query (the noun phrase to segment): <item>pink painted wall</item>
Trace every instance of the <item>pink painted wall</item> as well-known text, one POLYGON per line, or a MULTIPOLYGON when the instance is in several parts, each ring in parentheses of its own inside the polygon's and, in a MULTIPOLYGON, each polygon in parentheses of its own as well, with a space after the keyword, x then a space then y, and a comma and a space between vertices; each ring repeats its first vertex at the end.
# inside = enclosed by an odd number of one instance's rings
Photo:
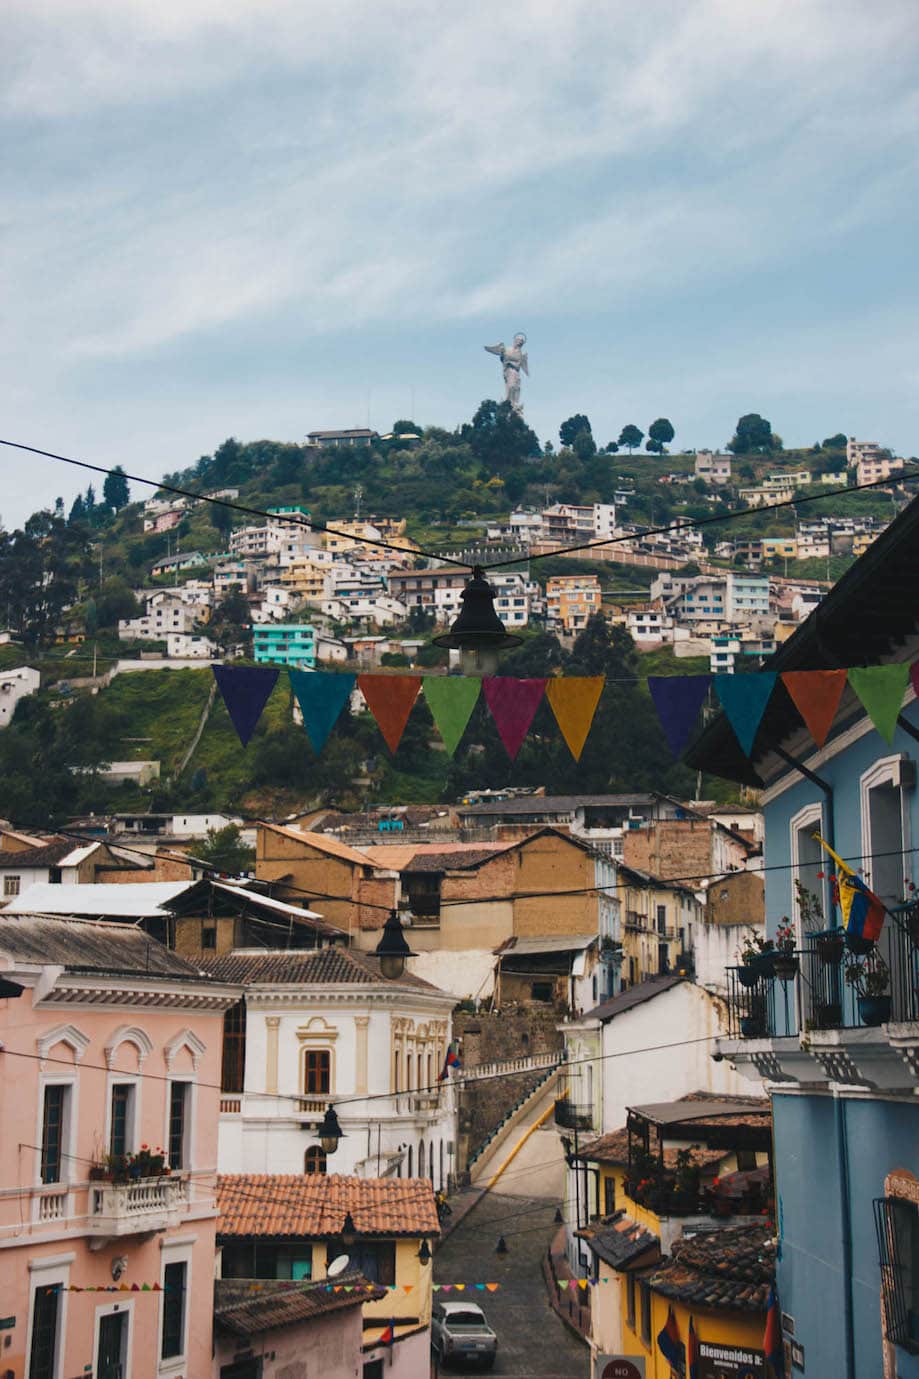
POLYGON ((28 1364, 30 1293, 48 1277, 40 1267, 58 1261, 54 1275, 79 1286, 112 1284, 112 1260, 122 1255, 128 1262, 121 1281, 128 1285, 161 1282, 164 1261, 185 1258, 190 1266, 186 1354, 179 1361, 159 1369, 162 1293, 64 1293, 60 1301, 63 1329, 60 1376, 79 1375, 95 1364, 94 1333, 98 1313, 118 1306, 130 1312, 128 1379, 150 1379, 168 1372, 170 1379, 197 1379, 211 1372, 215 1217, 213 1198, 218 1115, 216 1087, 220 1079, 222 1012, 120 1005, 109 1009, 68 1004, 33 1006, 31 990, 18 999, 0 1001, 0 1316, 15 1316, 15 1327, 0 1332, 0 1373, 23 1379, 28 1364), (135 1147, 166 1143, 169 1078, 192 1078, 190 1159, 186 1202, 179 1198, 176 1223, 149 1235, 129 1234, 93 1250, 99 1239, 85 1233, 93 1186, 88 1182, 89 1163, 104 1152, 110 1084, 118 1076, 138 1075, 135 1147), (41 1106, 45 1081, 72 1078, 72 1128, 61 1186, 40 1185, 41 1106), (41 1040, 59 1026, 72 1025, 88 1043, 77 1051, 62 1037, 39 1058, 41 1040), (204 1045, 195 1071, 193 1055, 186 1046, 177 1047, 169 1069, 166 1047, 188 1030, 204 1045), (128 1037, 111 1053, 112 1041, 125 1026, 141 1029, 151 1045, 146 1054, 128 1037), (40 1220, 42 1197, 60 1215, 40 1220))

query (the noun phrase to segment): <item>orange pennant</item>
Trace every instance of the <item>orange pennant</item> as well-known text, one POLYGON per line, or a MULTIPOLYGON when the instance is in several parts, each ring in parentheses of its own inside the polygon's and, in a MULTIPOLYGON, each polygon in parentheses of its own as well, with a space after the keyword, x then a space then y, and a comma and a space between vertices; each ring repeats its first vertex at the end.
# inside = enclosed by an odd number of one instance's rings
POLYGON ((407 1296, 412 1290, 414 1285, 403 1285, 404 1291, 407 1296))
POLYGON ((823 746, 835 716, 841 696, 846 684, 848 672, 844 669, 782 672, 781 679, 801 717, 818 747, 823 746))
POLYGON ((488 1291, 492 1292, 496 1291, 500 1287, 499 1283, 495 1282, 490 1282, 485 1284, 488 1291))
POLYGON ((590 729, 605 682, 605 676, 590 677, 555 677, 548 680, 545 693, 560 729, 575 760, 579 760, 590 729))
POLYGON ((421 687, 422 680, 420 676, 385 675, 367 674, 358 677, 358 686, 391 752, 396 753, 413 706, 421 687))

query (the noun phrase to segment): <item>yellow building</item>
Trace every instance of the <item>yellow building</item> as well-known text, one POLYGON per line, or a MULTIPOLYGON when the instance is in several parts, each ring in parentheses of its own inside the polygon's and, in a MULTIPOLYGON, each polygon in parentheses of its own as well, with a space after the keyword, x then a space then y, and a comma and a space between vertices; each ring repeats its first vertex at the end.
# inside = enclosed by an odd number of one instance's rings
POLYGON ((601 611, 601 591, 599 581, 595 575, 572 575, 568 576, 556 576, 548 579, 546 588, 547 617, 549 625, 559 627, 566 632, 574 632, 583 628, 590 616, 601 611))
POLYGON ((322 532, 322 547, 338 556, 360 546, 362 561, 393 560, 393 553, 389 546, 395 546, 406 553, 406 557, 420 553, 420 548, 417 543, 405 535, 405 520, 383 519, 375 518, 371 520, 358 519, 335 521, 331 524, 334 530, 322 532), (375 547, 371 543, 375 541, 387 541, 387 547, 375 547))
POLYGON ((622 920, 622 983, 632 986, 660 973, 679 970, 682 953, 689 947, 691 926, 702 912, 692 892, 661 880, 637 868, 620 863, 618 868, 620 905, 622 920))
POLYGON ((321 563, 304 556, 295 559, 281 571, 280 578, 281 585, 305 601, 317 603, 325 596, 326 581, 329 576, 331 566, 327 563, 321 563))
MULTIPOLYGON (((771 1242, 774 1226, 762 1213, 771 1210, 771 1119, 768 1103, 751 1098, 707 1098, 695 1094, 680 1101, 629 1110, 629 1125, 585 1145, 578 1156, 597 1177, 597 1202, 602 1212, 576 1233, 591 1255, 591 1348, 597 1353, 645 1357, 647 1379, 670 1379, 671 1369, 655 1342, 672 1306, 682 1343, 687 1343, 690 1315, 700 1345, 750 1351, 750 1373, 762 1379, 762 1338, 765 1321, 765 1298, 775 1269, 771 1242), (732 1224, 718 1227, 728 1217, 732 1224)), ((719 1374, 717 1368, 702 1369, 702 1374, 719 1374)))

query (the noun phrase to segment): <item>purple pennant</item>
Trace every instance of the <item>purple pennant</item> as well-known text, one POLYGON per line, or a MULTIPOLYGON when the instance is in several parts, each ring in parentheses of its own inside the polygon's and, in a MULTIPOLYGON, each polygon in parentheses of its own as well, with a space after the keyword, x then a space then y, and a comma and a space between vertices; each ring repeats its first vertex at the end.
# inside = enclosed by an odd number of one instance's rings
POLYGON ((511 760, 515 760, 544 693, 547 680, 543 678, 488 677, 483 679, 483 692, 502 741, 511 760))
POLYGON ((686 744, 711 681, 711 675, 692 676, 648 677, 648 687, 664 732, 673 755, 678 758, 686 744))
POLYGON ((243 746, 248 744, 278 678, 279 669, 271 667, 232 667, 213 665, 213 673, 230 718, 243 746))

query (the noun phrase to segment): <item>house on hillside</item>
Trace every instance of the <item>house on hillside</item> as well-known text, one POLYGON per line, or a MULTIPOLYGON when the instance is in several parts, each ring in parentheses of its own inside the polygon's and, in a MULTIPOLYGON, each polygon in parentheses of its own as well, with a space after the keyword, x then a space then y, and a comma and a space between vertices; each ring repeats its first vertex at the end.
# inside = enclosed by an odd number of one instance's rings
POLYGON ((107 844, 100 842, 78 843, 72 838, 56 838, 52 841, 7 853, 0 853, 0 888, 4 902, 24 895, 35 885, 64 885, 68 886, 101 883, 104 875, 131 869, 131 863, 116 855, 107 844))
POLYGON ((877 1375, 918 1376, 916 1254, 919 1243, 919 909, 913 895, 913 839, 919 836, 917 777, 919 707, 905 667, 919 655, 916 610, 919 605, 919 502, 913 501, 825 596, 819 608, 782 646, 767 667, 777 672, 857 664, 890 668, 893 682, 890 737, 881 735, 850 685, 844 689, 823 747, 817 747, 788 695, 773 694, 747 758, 722 715, 712 721, 687 756, 691 766, 764 791, 766 928, 774 939, 779 924, 792 923, 795 952, 785 981, 762 973, 744 987, 736 962, 727 969, 730 1029, 718 1050, 745 1074, 769 1079, 773 1110, 779 1241, 778 1286, 783 1316, 814 1372, 854 1379, 877 1375), (820 833, 885 906, 883 929, 873 944, 833 928, 839 923, 830 864, 815 837, 820 833))
POLYGON ((258 829, 256 877, 292 900, 315 898, 328 922, 347 931, 361 948, 375 948, 389 910, 401 908, 407 917, 415 971, 463 998, 492 990, 495 948, 512 937, 532 939, 573 935, 596 935, 617 944, 619 907, 611 858, 576 838, 546 826, 510 841, 487 843, 400 843, 396 834, 392 841, 351 846, 325 834, 265 824, 258 829))
POLYGON ((222 1247, 221 1269, 223 1280, 326 1280, 331 1263, 344 1258, 347 1266, 376 1287, 365 1295, 362 1306, 364 1375, 392 1375, 392 1379, 415 1379, 429 1371, 432 1294, 431 1245, 440 1233, 432 1184, 426 1179, 251 1174, 221 1174, 217 1179, 218 1239, 222 1247))
POLYGON ((347 1173, 362 1177, 419 1176, 445 1188, 453 1170, 455 1115, 451 1083, 440 1079, 450 1038, 454 997, 407 973, 396 982, 384 979, 376 959, 338 946, 313 950, 239 950, 195 960, 217 981, 232 982, 243 988, 242 1000, 225 1014, 219 1160, 223 1172, 260 1172, 269 1163, 276 1172, 295 1174, 347 1173), (319 1127, 329 1107, 335 1107, 344 1135, 333 1158, 326 1155, 318 1139, 319 1127))
POLYGON ((19 701, 36 693, 40 686, 40 672, 30 667, 20 667, 0 674, 0 729, 8 726, 12 719, 19 701))
POLYGON ((253 885, 220 880, 207 876, 181 890, 163 906, 170 913, 169 945, 189 959, 224 955, 236 949, 318 949, 347 940, 347 934, 325 922, 321 915, 303 905, 285 902, 256 889, 253 885))
POLYGON ((217 1152, 217 1105, 223 1010, 239 999, 239 989, 218 984, 131 925, 115 925, 0 914, 0 976, 22 992, 0 1000, 0 1120, 5 1128, 0 1138, 0 1296, 3 1302, 3 1371, 18 1376, 65 1376, 91 1371, 99 1379, 161 1379, 164 1374, 205 1376, 211 1373, 216 1214, 213 1199, 217 1152))

